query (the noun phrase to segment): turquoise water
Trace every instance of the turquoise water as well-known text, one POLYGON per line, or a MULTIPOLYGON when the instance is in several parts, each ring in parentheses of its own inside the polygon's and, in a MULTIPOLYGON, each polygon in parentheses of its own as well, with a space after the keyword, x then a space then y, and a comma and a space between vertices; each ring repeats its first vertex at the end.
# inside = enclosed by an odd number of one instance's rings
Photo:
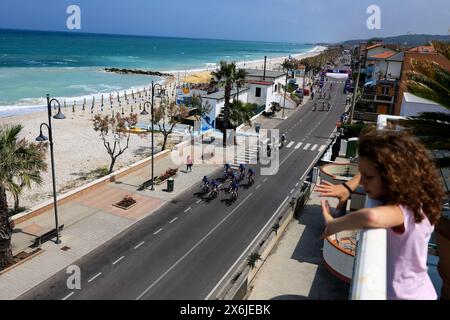
POLYGON ((212 67, 221 60, 234 61, 249 61, 263 59, 264 56, 277 57, 306 52, 312 50, 314 46, 301 44, 240 41, 127 36, 24 31, 0 30, 0 115, 20 112, 45 103, 44 98, 47 93, 54 97, 80 100, 84 97, 96 94, 114 92, 134 88, 148 86, 150 82, 159 78, 139 75, 121 75, 102 72, 103 67, 135 68, 157 71, 182 71, 212 67))

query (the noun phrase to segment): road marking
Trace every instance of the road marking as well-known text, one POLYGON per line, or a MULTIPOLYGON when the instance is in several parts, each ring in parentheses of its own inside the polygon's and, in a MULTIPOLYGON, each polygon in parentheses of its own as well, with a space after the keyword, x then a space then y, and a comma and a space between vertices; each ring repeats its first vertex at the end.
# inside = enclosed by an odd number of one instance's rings
POLYGON ((299 149, 303 143, 301 142, 299 143, 295 146, 295 149, 299 149))
POLYGON ((264 178, 263 182, 264 182, 268 179, 266 178, 268 177, 264 178))
MULTIPOLYGON (((165 272, 154 282, 141 294, 135 299, 138 300, 141 298, 158 283, 172 270, 182 261, 194 250, 208 237, 218 228, 246 201, 249 197, 253 195, 253 193, 250 193, 247 197, 232 210, 228 215, 207 234, 193 247, 179 259, 165 272)), ((288 197, 285 198, 288 199, 288 197)))
POLYGON ((123 259, 124 259, 124 256, 121 256, 121 257, 112 263, 114 265, 123 259))
POLYGON ((312 144, 307 143, 309 144, 306 144, 304 148, 303 149, 303 150, 307 150, 310 146, 312 144))
POLYGON ((326 146, 325 145, 321 145, 318 151, 320 152, 323 151, 326 146))
POLYGON ((158 234, 159 233, 164 229, 161 228, 155 232, 154 235, 158 234))
POLYGON ((96 279, 98 277, 103 273, 101 272, 100 272, 94 276, 90 279, 88 281, 89 283, 96 279))
POLYGON ((142 242, 135 246, 134 249, 136 249, 143 245, 145 243, 143 240, 142 242))
POLYGON ((289 148, 296 142, 292 141, 285 147, 289 148))
POLYGON ((170 224, 177 220, 179 218, 177 217, 176 217, 170 221, 169 224, 170 224))
POLYGON ((298 183, 296 183, 295 186, 296 187, 300 184, 298 183))
POLYGON ((200 199, 195 203, 199 204, 202 200, 200 199))
POLYGON ((311 149, 311 151, 314 151, 318 146, 316 143, 311 149))
POLYGON ((293 188, 290 192, 291 195, 294 191, 294 190, 293 188))
POLYGON ((215 286, 204 300, 208 300, 213 293, 220 285, 223 281, 228 275, 235 267, 242 258, 247 252, 249 249, 265 230, 267 226, 271 223, 273 219, 284 204, 289 198, 289 196, 287 196, 275 212, 273 216, 269 219, 265 225, 255 237, 251 243, 248 246, 242 253, 240 256, 219 281, 216 286, 215 286))
POLYGON ((191 207, 188 207, 185 211, 184 209, 184 213, 185 213, 190 210, 191 210, 191 207))
POLYGON ((75 293, 73 292, 71 292, 71 293, 67 295, 67 296, 62 299, 62 300, 66 300, 67 299, 75 293))
POLYGON ((261 185, 259 185, 255 188, 257 189, 261 187, 261 185))

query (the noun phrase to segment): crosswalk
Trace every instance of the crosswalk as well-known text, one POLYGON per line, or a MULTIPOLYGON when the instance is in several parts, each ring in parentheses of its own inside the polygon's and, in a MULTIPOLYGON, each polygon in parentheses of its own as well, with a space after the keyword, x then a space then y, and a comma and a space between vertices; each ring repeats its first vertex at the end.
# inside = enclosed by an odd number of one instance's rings
MULTIPOLYGON (((255 145, 238 154, 230 164, 231 169, 238 169, 240 164, 257 164, 257 146, 255 145)), ((303 146, 302 150, 305 151, 322 152, 326 148, 326 144, 318 145, 320 144, 308 143, 304 144, 303 142, 290 141, 284 148, 290 149, 294 149, 298 150, 303 146)), ((262 142, 267 143, 268 139, 262 142)))

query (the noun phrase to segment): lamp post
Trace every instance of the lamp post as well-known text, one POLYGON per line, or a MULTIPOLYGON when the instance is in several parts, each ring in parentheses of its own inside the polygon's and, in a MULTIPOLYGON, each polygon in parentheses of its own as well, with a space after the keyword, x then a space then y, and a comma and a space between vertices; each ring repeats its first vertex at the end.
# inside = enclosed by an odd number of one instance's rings
POLYGON ((148 101, 144 102, 143 108, 145 109, 141 112, 141 115, 145 115, 149 113, 146 110, 146 105, 150 105, 151 111, 151 148, 152 152, 151 165, 151 191, 154 191, 154 94, 155 88, 159 86, 160 95, 165 93, 165 90, 161 84, 157 83, 154 83, 152 80, 151 87, 151 102, 148 101))
POLYGON ((54 161, 53 140, 52 134, 51 115, 51 105, 54 101, 58 106, 58 113, 52 118, 57 119, 65 119, 65 117, 61 111, 61 105, 57 99, 50 99, 49 93, 47 96, 48 121, 48 123, 41 123, 40 128, 40 135, 35 140, 40 142, 49 140, 50 146, 51 159, 52 179, 53 188, 54 208, 55 217, 56 233, 57 237, 56 244, 61 244, 60 236, 60 232, 59 228, 57 207, 56 188, 56 182, 54 161), (49 138, 43 135, 42 128, 44 126, 48 128, 49 138))

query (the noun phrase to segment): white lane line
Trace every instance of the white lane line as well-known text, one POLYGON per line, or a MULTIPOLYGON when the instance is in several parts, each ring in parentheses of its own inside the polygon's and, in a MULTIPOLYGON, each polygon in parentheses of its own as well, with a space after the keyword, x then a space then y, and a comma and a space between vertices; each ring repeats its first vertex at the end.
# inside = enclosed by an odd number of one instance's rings
POLYGON ((190 210, 191 210, 191 207, 188 207, 185 211, 184 209, 184 213, 185 213, 190 210))
POLYGON ((251 193, 240 203, 218 224, 209 232, 193 247, 179 259, 165 272, 155 281, 142 293, 136 298, 136 301, 140 299, 158 283, 172 270, 182 261, 194 250, 201 244, 203 243, 206 238, 207 238, 218 228, 240 207, 249 197, 253 195, 253 193, 251 193))
POLYGON ((73 292, 71 292, 71 293, 67 295, 67 296, 62 299, 62 300, 66 300, 67 299, 75 293, 73 292))
POLYGON ((255 237, 251 243, 248 246, 242 253, 240 256, 219 281, 217 284, 206 297, 204 300, 208 300, 211 296, 224 280, 232 270, 234 270, 235 266, 241 261, 242 257, 246 254, 249 249, 260 236, 262 232, 264 232, 269 224, 270 224, 281 208, 289 198, 287 195, 284 200, 280 205, 273 215, 267 222, 265 225, 255 237))
POLYGON ((114 265, 126 257, 122 256, 121 257, 112 263, 114 265))
POLYGON ((314 151, 318 146, 316 143, 311 149, 311 151, 314 151))
POLYGON ((285 147, 289 148, 293 146, 292 145, 296 142, 292 141, 285 147))
POLYGON ((295 186, 296 187, 300 184, 298 183, 296 183, 295 186))
POLYGON ((199 204, 202 200, 200 199, 195 203, 199 204))
POLYGON ((290 192, 291 195, 294 191, 294 190, 293 188, 290 192))
POLYGON ((303 150, 307 150, 310 146, 312 144, 307 143, 309 144, 306 144, 304 148, 303 149, 303 150))
POLYGON ((103 273, 101 272, 100 272, 88 280, 89 283, 96 279, 98 277, 103 273))
POLYGON ((177 217, 176 217, 170 221, 169 224, 170 224, 177 220, 179 218, 177 217))
POLYGON ((145 243, 143 240, 142 242, 135 246, 134 249, 136 249, 143 245, 145 243))
POLYGON ((261 186, 262 185, 258 185, 256 188, 256 190, 260 188, 261 186))
POLYGON ((264 178, 263 182, 264 182, 268 179, 266 178, 268 177, 264 178))
POLYGON ((321 145, 318 151, 320 152, 324 150, 325 149, 325 145, 321 145))
POLYGON ((161 228, 155 232, 154 235, 158 234, 159 233, 164 229, 161 228))
POLYGON ((295 149, 299 149, 303 143, 301 142, 299 143, 295 146, 295 149))

